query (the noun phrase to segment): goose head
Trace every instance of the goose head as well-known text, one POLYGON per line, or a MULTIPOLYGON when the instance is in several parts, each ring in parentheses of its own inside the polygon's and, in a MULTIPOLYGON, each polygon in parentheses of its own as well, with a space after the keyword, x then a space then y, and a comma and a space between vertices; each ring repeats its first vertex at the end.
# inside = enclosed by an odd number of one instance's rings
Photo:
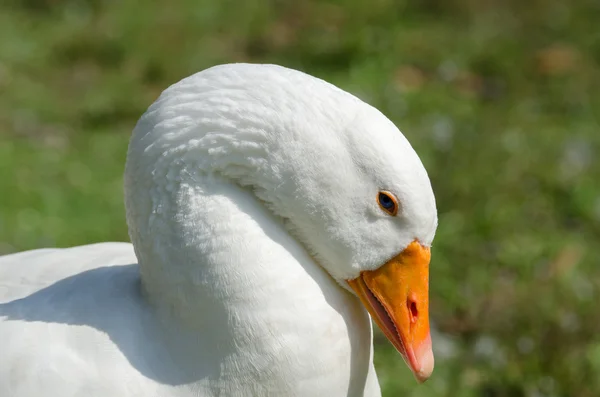
MULTIPOLYGON (((151 190, 169 180, 185 183, 185 175, 216 174, 249 191, 284 224, 288 231, 342 288, 357 296, 386 336, 403 357, 419 381, 425 381, 432 373, 434 361, 431 346, 428 309, 428 285, 430 249, 437 225, 435 199, 426 170, 411 145, 395 125, 376 109, 330 84, 300 72, 272 65, 235 64, 215 67, 196 74, 168 88, 139 121, 130 144, 126 172, 126 208, 131 237, 143 269, 144 265, 143 239, 153 240, 148 221, 161 205, 157 195, 145 207, 141 204, 151 190)), ((159 193, 165 198, 172 189, 166 187, 159 193)))

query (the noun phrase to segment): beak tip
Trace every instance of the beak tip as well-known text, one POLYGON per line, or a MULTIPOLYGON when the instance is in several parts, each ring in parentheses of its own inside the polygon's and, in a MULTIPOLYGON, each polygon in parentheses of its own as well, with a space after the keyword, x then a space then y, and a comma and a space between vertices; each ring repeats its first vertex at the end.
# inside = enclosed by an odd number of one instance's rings
POLYGON ((433 371, 434 367, 434 357, 432 349, 431 340, 429 336, 426 342, 422 345, 420 350, 417 355, 419 364, 419 368, 413 372, 418 382, 421 383, 425 382, 431 375, 433 371))
POLYGON ((421 369, 415 372, 415 377, 418 379, 416 380, 420 383, 424 383, 427 379, 428 380, 431 375, 433 371, 434 363, 433 356, 431 356, 431 360, 427 361, 428 362, 423 362, 421 369))

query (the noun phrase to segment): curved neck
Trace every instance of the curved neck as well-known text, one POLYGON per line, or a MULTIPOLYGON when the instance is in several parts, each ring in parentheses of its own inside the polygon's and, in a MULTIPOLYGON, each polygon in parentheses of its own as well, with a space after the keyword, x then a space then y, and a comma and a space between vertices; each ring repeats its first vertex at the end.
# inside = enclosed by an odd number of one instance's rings
MULTIPOLYGON (((289 235, 278 218, 272 214, 249 192, 214 174, 205 175, 197 174, 188 178, 183 177, 178 184, 168 187, 171 194, 165 196, 160 211, 153 214, 150 224, 152 239, 140 238, 136 245, 140 258, 143 282, 147 293, 156 304, 167 307, 189 325, 205 321, 199 313, 229 313, 233 310, 244 312, 267 310, 285 300, 297 307, 303 307, 324 301, 325 294, 351 301, 356 300, 336 284, 324 270, 313 261, 300 244, 289 235)), ((181 170, 182 176, 188 173, 181 170)))
POLYGON ((280 221, 248 192, 215 175, 198 176, 182 181, 170 196, 172 201, 163 203, 162 211, 154 216, 151 227, 164 232, 155 239, 137 245, 145 290, 164 321, 177 322, 186 330, 202 337, 197 345, 187 342, 184 347, 195 356, 208 357, 221 363, 221 371, 234 382, 250 379, 271 386, 269 382, 284 379, 291 385, 303 382, 309 395, 329 382, 332 388, 347 385, 350 390, 364 388, 371 365, 371 330, 369 317, 356 298, 337 285, 286 232, 280 221), (334 368, 336 372, 323 381, 323 371, 334 368))

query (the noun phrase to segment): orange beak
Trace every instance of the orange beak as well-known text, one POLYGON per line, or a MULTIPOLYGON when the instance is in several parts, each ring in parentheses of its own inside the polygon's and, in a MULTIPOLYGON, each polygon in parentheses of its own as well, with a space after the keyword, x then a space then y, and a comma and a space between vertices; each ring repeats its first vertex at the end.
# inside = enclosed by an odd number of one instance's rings
POLYGON ((429 303, 428 296, 430 249, 422 246, 419 242, 413 240, 403 251, 376 270, 361 272, 360 276, 348 282, 369 312, 374 320, 393 345, 399 351, 419 382, 423 382, 429 378, 433 370, 434 362, 431 342, 428 309, 429 303))

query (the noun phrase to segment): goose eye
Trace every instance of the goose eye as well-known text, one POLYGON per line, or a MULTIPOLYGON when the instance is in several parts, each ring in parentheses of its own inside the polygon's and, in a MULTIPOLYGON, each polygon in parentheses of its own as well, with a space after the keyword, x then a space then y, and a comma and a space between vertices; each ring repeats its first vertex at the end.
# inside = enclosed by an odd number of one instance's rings
POLYGON ((396 198, 392 193, 385 191, 381 191, 378 195, 378 203, 381 208, 387 213, 392 216, 397 215, 398 209, 398 202, 396 198))

